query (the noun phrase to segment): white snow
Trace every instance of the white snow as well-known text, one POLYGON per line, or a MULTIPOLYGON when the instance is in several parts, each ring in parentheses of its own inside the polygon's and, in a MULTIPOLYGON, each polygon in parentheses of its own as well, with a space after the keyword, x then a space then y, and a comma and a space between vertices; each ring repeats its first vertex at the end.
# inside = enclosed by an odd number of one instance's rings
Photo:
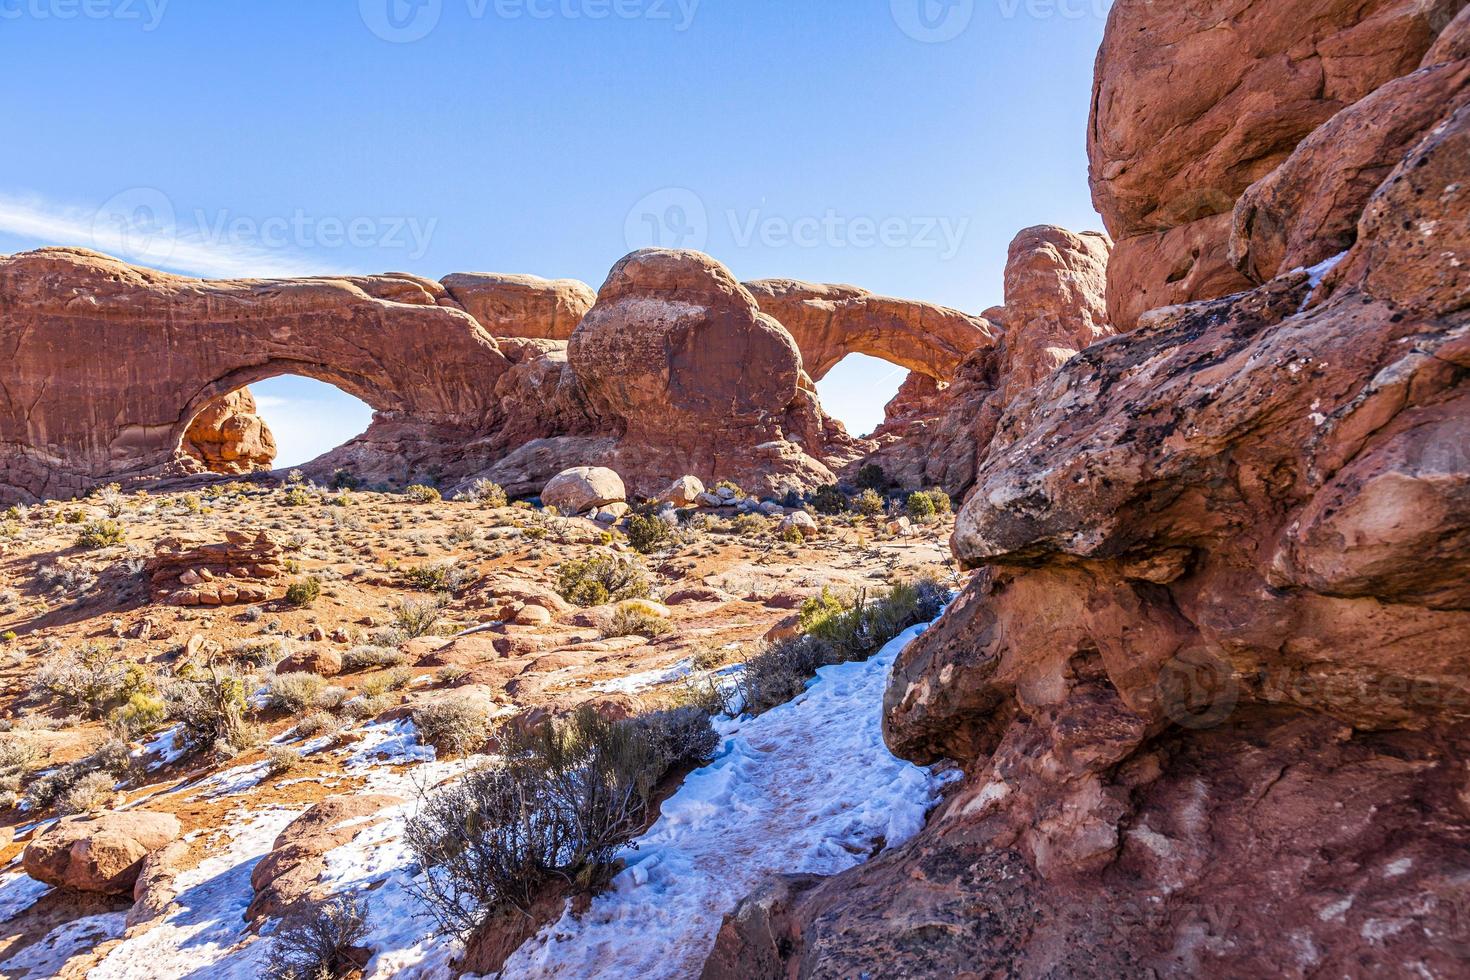
POLYGON ((51 886, 37 880, 22 872, 0 875, 0 922, 9 922, 17 915, 32 905, 51 889, 51 886))
POLYGON ((626 675, 622 677, 598 683, 592 687, 593 691, 601 693, 619 693, 636 694, 660 685, 684 679, 689 676, 693 668, 693 660, 685 659, 671 666, 644 672, 626 675))
POLYGON ((402 765, 435 761, 437 754, 434 747, 420 743, 416 727, 410 719, 403 719, 398 721, 372 724, 363 729, 363 739, 357 743, 344 765, 348 772, 377 765, 402 765))
POLYGON ((894 640, 868 661, 824 668, 802 696, 761 716, 722 722, 724 738, 716 762, 690 775, 682 787, 665 805, 655 826, 621 855, 628 865, 582 917, 565 914, 512 955, 501 976, 508 978, 564 977, 648 978, 697 976, 725 913, 769 875, 802 872, 832 874, 859 864, 881 848, 902 843, 921 830, 927 811, 937 803, 945 778, 892 757, 883 742, 880 723, 883 692, 893 660, 925 627, 915 627, 894 640))
POLYGON ((158 732, 138 750, 132 754, 138 758, 155 757, 148 765, 149 772, 174 763, 188 751, 181 737, 183 729, 182 724, 176 724, 158 732))
POLYGON ((63 924, 52 930, 40 940, 22 949, 15 955, 0 963, 0 977, 57 977, 69 959, 108 941, 120 938, 126 926, 126 913, 120 911, 83 917, 63 924))
POLYGON ((176 909, 147 931, 116 946, 102 963, 88 973, 88 980, 154 980, 190 976, 207 976, 214 980, 255 980, 262 975, 266 943, 254 942, 240 950, 233 949, 249 936, 243 914, 253 896, 249 878, 254 865, 269 852, 277 834, 303 811, 282 808, 256 812, 238 824, 234 838, 221 845, 211 845, 203 862, 177 876, 176 909))

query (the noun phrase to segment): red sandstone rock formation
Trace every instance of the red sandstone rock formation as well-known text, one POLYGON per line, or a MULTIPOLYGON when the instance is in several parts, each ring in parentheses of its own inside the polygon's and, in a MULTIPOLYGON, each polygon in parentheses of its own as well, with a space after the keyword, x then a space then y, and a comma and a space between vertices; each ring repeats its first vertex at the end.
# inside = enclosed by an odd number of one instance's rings
POLYGON ((257 406, 249 389, 241 389, 216 399, 205 406, 186 431, 182 446, 184 452, 200 461, 209 472, 229 474, 243 474, 258 470, 269 470, 276 455, 276 444, 272 433, 257 413, 257 406))
POLYGON ((1098 59, 1089 143, 1094 201, 1118 245, 1110 271, 1110 316, 1118 330, 1130 329, 1144 310, 1236 292, 1252 285, 1229 262, 1230 216, 1242 191, 1280 165, 1315 128, 1382 85, 1415 69, 1436 37, 1463 4, 1463 0, 1209 0, 1182 3, 1117 0, 1098 59))
POLYGON ((585 283, 572 279, 550 280, 528 275, 479 273, 461 273, 444 277, 442 284, 454 302, 474 317, 488 333, 495 337, 567 340, 595 300, 595 292, 585 283))
POLYGON ((172 814, 134 810, 65 817, 39 832, 25 850, 22 857, 25 872, 37 880, 63 888, 113 895, 130 895, 148 854, 161 848, 178 837, 181 831, 180 823, 172 814))
POLYGON ((1106 236, 1096 232, 1075 234, 1054 226, 1039 226, 1020 231, 1010 246, 1005 274, 1006 305, 986 314, 1006 331, 999 345, 978 347, 961 363, 946 386, 911 377, 889 407, 885 424, 873 436, 883 447, 862 462, 880 464, 889 478, 903 487, 940 486, 959 497, 973 485, 977 465, 987 449, 1002 409, 1017 395, 1028 390, 1080 350, 1111 334, 1105 307, 1105 280, 1110 244, 1106 236))
POLYGON ((144 568, 154 601, 182 606, 214 606, 262 602, 271 598, 279 591, 275 580, 282 578, 286 550, 282 542, 265 530, 253 535, 243 532, 226 532, 224 542, 209 543, 187 542, 174 538, 162 539, 144 568))
MULTIPOLYGON (((942 620, 899 657, 884 705, 885 730, 893 750, 920 763, 955 759, 965 778, 918 839, 836 879, 787 878, 755 893, 728 918, 705 977, 750 976, 1460 976, 1470 955, 1470 799, 1464 767, 1470 744, 1470 455, 1470 98, 1454 87, 1401 113, 1427 121, 1412 140, 1382 138, 1395 121, 1329 126, 1311 140, 1321 167, 1319 185, 1283 195, 1287 247, 1311 254, 1340 243, 1335 208, 1360 200, 1351 250, 1319 286, 1304 272, 1287 272, 1240 296, 1147 312, 1134 332, 1097 343, 1007 406, 986 449, 952 543, 976 578, 942 620), (1356 187, 1369 171, 1384 177, 1367 198, 1356 187)), ((1161 71, 1137 99, 1186 102, 1199 73, 1161 71)), ((1349 36, 1368 64, 1402 38, 1372 20, 1349 36)), ((1244 146, 1277 145, 1276 116, 1267 113, 1235 135, 1244 146)), ((1258 178, 1289 187, 1301 162, 1287 146, 1274 157, 1287 172, 1258 178)), ((1191 44, 1174 39, 1156 57, 1193 58, 1191 44)), ((1364 94, 1386 112, 1399 98, 1364 94)), ((1216 10, 1226 4, 1181 4, 1177 11, 1216 10)))
POLYGON ((940 381, 949 381, 964 358, 975 349, 995 343, 998 333, 986 319, 927 303, 878 296, 854 286, 812 284, 786 279, 771 279, 744 283, 763 312, 775 318, 792 334, 802 355, 803 367, 813 380, 820 380, 848 354, 856 352, 871 355, 940 381))

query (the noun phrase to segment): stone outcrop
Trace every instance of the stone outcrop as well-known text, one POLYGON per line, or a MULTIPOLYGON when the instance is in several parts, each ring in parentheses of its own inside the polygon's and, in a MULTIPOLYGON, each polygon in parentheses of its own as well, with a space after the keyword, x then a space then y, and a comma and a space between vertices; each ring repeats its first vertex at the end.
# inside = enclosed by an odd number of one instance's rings
POLYGON ((840 426, 823 416, 794 339, 782 324, 760 310, 753 295, 711 257, 689 251, 646 249, 629 255, 616 265, 569 343, 570 368, 592 414, 614 430, 619 441, 604 464, 619 472, 637 494, 654 496, 678 475, 693 475, 708 483, 728 478, 755 492, 774 492, 785 486, 808 486, 834 479, 824 460, 834 444, 848 441, 840 426))
POLYGON ((606 505, 626 502, 626 489, 620 476, 611 470, 599 467, 580 467, 563 471, 546 484, 540 495, 543 504, 567 515, 577 515, 606 505))
POLYGON ((273 435, 258 414, 255 399, 247 387, 215 399, 204 407, 189 426, 182 442, 183 451, 200 462, 208 472, 228 474, 243 474, 258 470, 269 470, 276 456, 277 448, 273 435))
POLYGON ((495 337, 567 340, 595 300, 595 293, 587 284, 571 279, 550 280, 521 274, 461 273, 445 277, 441 282, 453 302, 474 317, 489 334, 495 337))
POLYGON ((65 817, 36 836, 23 852, 22 861, 25 872, 33 878, 61 888, 112 895, 130 895, 147 856, 176 839, 182 830, 179 822, 172 814, 134 810, 125 812, 106 812, 94 815, 65 817))
POLYGON ((1038 226, 1020 231, 1010 246, 1005 274, 1005 306, 986 313, 1006 331, 999 345, 979 347, 964 360, 946 385, 912 374, 888 408, 885 424, 873 435, 881 448, 862 461, 881 466, 890 480, 906 487, 940 486, 958 498, 968 492, 1004 407, 1016 396, 1028 390, 1080 350, 1113 333, 1106 312, 1106 271, 1110 244, 1107 236, 1096 232, 1073 233, 1054 226, 1038 226))
POLYGON ((329 898, 320 882, 328 852, 349 843, 361 833, 382 822, 381 811, 405 803, 402 798, 386 794, 366 793, 331 797, 317 803, 285 827, 274 841, 272 850, 251 869, 250 881, 255 894, 244 916, 254 923, 269 917, 282 918, 304 903, 329 898))
POLYGON ((217 606, 263 602, 279 593, 286 552, 283 542, 265 530, 253 534, 231 530, 223 542, 191 542, 176 538, 162 539, 156 547, 154 556, 145 563, 144 574, 149 579, 152 601, 180 606, 217 606))
POLYGON ((806 283, 788 279, 770 279, 744 283, 763 312, 775 318, 791 333, 802 355, 803 368, 811 378, 819 381, 849 353, 865 353, 941 381, 949 380, 970 351, 995 343, 999 332, 984 318, 926 303, 875 295, 855 286, 806 283))
POLYGON ((1252 285, 1229 261, 1231 214, 1241 193, 1285 161, 1312 130, 1380 86, 1415 69, 1464 0, 1215 0, 1170 4, 1138 0, 1114 2, 1098 62, 1088 141, 1094 202, 1118 245, 1110 274, 1110 317, 1118 330, 1130 329, 1144 310, 1233 293, 1252 285))
POLYGON ((405 276, 269 281, 198 280, 137 268, 84 249, 50 248, 0 259, 0 472, 5 497, 72 496, 100 482, 164 475, 179 469, 182 439, 195 417, 215 399, 273 375, 296 374, 329 382, 369 404, 377 414, 370 430, 340 451, 340 464, 354 466, 363 478, 401 481, 457 468, 464 445, 497 422, 494 382, 511 366, 492 339, 467 313, 438 305, 430 284, 405 276))
MULTIPOLYGON (((729 916, 704 976, 815 978, 867 975, 1081 976, 1460 975, 1470 954, 1470 801, 1463 762, 1470 747, 1470 594, 1465 587, 1470 526, 1470 254, 1470 101, 1459 87, 1436 88, 1435 105, 1403 106, 1396 89, 1428 79, 1423 71, 1366 96, 1380 114, 1318 129, 1308 150, 1322 162, 1316 188, 1301 181, 1295 145, 1280 146, 1282 114, 1264 112, 1228 137, 1250 158, 1220 171, 1251 173, 1260 147, 1284 170, 1251 178, 1279 188, 1288 236, 1250 245, 1264 258, 1275 247, 1311 255, 1343 245, 1336 209, 1358 202, 1347 254, 1324 276, 1289 270, 1242 294, 1145 312, 1134 331, 1090 346, 1003 409, 984 448, 952 545, 975 577, 941 621, 900 655, 884 702, 885 735, 894 751, 921 764, 954 759, 964 778, 917 839, 835 879, 785 878, 757 891, 729 916), (1422 121, 1414 135, 1382 136, 1406 118, 1422 121), (1370 172, 1382 177, 1368 196, 1357 185, 1370 172)), ((1098 84, 1138 104, 1187 103, 1209 74, 1189 71, 1199 42, 1166 33, 1151 38, 1160 72, 1098 84)), ((1357 53, 1366 74, 1408 37, 1393 4, 1366 4, 1363 25, 1330 42, 1357 53)), ((1268 12, 1265 4, 1153 4, 1157 18, 1233 12, 1211 23, 1222 38, 1268 12)), ((1119 3, 1099 71, 1119 45, 1133 44, 1139 4, 1119 3)), ((1307 44, 1282 62, 1283 80, 1317 62, 1332 92, 1333 66, 1307 44)), ((1282 31, 1313 24, 1310 12, 1273 4, 1282 31)), ((1168 133, 1169 140, 1203 149, 1192 132, 1168 133)), ((1155 213, 1139 184, 1138 214, 1155 213)), ((1173 169, 1154 175, 1163 196, 1173 169)))

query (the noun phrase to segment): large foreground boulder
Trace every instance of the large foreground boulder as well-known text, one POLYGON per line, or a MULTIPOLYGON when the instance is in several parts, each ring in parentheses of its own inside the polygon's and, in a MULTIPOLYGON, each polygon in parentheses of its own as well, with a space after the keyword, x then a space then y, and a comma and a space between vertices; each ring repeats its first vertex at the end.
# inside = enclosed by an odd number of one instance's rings
POLYGON ((622 479, 615 471, 602 467, 577 467, 563 471, 546 484, 541 493, 542 503, 568 515, 578 515, 607 505, 626 502, 626 490, 622 479))
POLYGON ((27 845, 22 857, 22 866, 30 877, 55 886, 81 891, 113 895, 130 895, 147 856, 176 839, 181 831, 180 823, 172 814, 143 811, 126 811, 63 818, 27 845))

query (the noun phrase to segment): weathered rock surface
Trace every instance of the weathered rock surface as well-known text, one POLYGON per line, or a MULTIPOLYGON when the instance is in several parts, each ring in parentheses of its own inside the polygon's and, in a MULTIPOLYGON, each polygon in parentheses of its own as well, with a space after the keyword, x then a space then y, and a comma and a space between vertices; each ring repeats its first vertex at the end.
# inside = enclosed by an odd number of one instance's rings
POLYGON ((557 508, 559 512, 568 515, 578 515, 610 504, 623 503, 626 499, 626 490, 622 479, 615 471, 601 467, 578 467, 563 471, 546 484, 541 493, 541 500, 544 505, 557 508))
POLYGON ((228 474, 242 474, 271 468, 277 449, 273 435, 258 414, 255 400, 249 389, 241 389, 216 399, 205 406, 186 431, 182 448, 188 454, 198 459, 209 472, 228 474))
POLYGON ((181 830, 179 822, 172 814, 134 810, 125 812, 106 812, 95 815, 65 817, 39 834, 24 850, 22 860, 25 872, 33 878, 55 886, 81 891, 117 895, 130 895, 146 857, 178 837, 181 830))
POLYGON ((608 462, 639 494, 656 495, 674 476, 693 475, 708 483, 728 478, 755 492, 772 492, 785 485, 807 485, 833 479, 823 459, 829 443, 847 440, 840 426, 822 416, 795 341, 779 321, 761 312, 752 294, 711 257, 688 251, 646 249, 629 255, 616 265, 569 343, 569 364, 593 414, 615 428, 619 441, 608 462))
POLYGON ((86 249, 48 248, 0 260, 0 496, 25 499, 75 495, 100 482, 164 475, 193 460, 180 447, 192 420, 210 403, 255 381, 293 373, 332 383, 375 408, 375 420, 368 432, 317 466, 328 476, 337 465, 351 466, 363 479, 398 481, 477 465, 460 461, 466 442, 498 421, 493 386, 510 364, 487 333, 466 313, 436 305, 435 294, 422 281, 402 276, 274 281, 198 280, 130 266, 86 249))
MULTIPOLYGON (((1094 202, 1116 242, 1117 258, 1110 268, 1110 316, 1117 330, 1130 330, 1141 312, 1160 306, 1222 296, 1250 286, 1229 260, 1230 215, 1243 191, 1285 161, 1309 133, 1380 86, 1415 69, 1440 33, 1463 5, 1463 0, 1286 0, 1205 0, 1176 4, 1121 0, 1111 7, 1108 28, 1099 56, 1088 141, 1094 202)), ((1270 255, 1251 265, 1264 271, 1270 255)))
POLYGON ((330 797, 316 804, 288 825, 277 837, 270 852, 251 871, 250 881, 255 895, 245 914, 247 919, 257 922, 269 917, 283 917, 302 902, 330 897, 323 893, 319 881, 326 867, 325 856, 331 850, 351 842, 357 835, 381 822, 380 811, 406 802, 397 796, 372 793, 330 797))
POLYGON ((856 286, 806 283, 788 279, 770 279, 744 283, 762 311, 778 320, 791 333, 801 353, 804 370, 814 380, 819 380, 848 354, 856 352, 871 355, 941 381, 950 379, 960 363, 972 350, 995 343, 999 332, 984 318, 931 304, 875 295, 856 286))
POLYGON ((595 300, 595 293, 587 284, 571 279, 550 280, 524 274, 461 273, 444 277, 442 284, 453 301, 477 320, 487 333, 496 338, 537 338, 566 341, 595 300))
POLYGON ((1113 333, 1106 312, 1105 287, 1110 241, 1097 231, 1078 234, 1053 226, 1038 226, 1020 231, 1010 246, 1005 274, 1006 306, 986 313, 1006 328, 999 346, 980 346, 963 361, 948 384, 941 385, 911 376, 889 407, 887 421, 873 436, 882 447, 864 460, 881 466, 890 480, 907 487, 940 486, 959 498, 972 487, 979 460, 987 449, 1002 410, 1016 395, 1029 389, 1080 350, 1113 333))
MULTIPOLYGON (((1470 241, 1470 107, 1458 86, 1435 89, 1437 104, 1396 110, 1402 86, 1427 84, 1421 71, 1370 100, 1391 117, 1325 127, 1309 148, 1324 165, 1308 188, 1279 127, 1301 130, 1294 115, 1267 111, 1214 138, 1241 146, 1239 166, 1216 160, 1220 173, 1251 172, 1263 150, 1285 169, 1266 181, 1301 189, 1280 198, 1303 255, 1339 244, 1337 208, 1359 208, 1347 255, 1322 281, 1291 271, 1238 296, 1145 312, 1136 331, 1090 346, 998 412, 953 539, 954 553, 977 573, 943 619, 899 656, 884 704, 885 733, 894 751, 917 762, 958 761, 965 779, 915 840, 842 876, 779 880, 754 895, 729 917, 704 975, 761 977, 938 976, 1459 976, 1470 953, 1470 801, 1463 762, 1470 747, 1470 594, 1465 587, 1470 525, 1470 241), (1412 138, 1382 132, 1413 117, 1423 124, 1412 138), (1369 197, 1357 185, 1369 171, 1383 176, 1369 197)), ((1296 32, 1314 20, 1294 4, 1149 4, 1167 24, 1207 13, 1217 39, 1112 37, 1099 68, 1119 46, 1153 44, 1161 70, 1127 79, 1122 104, 1186 104, 1210 74, 1186 70, 1199 51, 1262 16, 1296 32)), ((1319 71, 1329 93, 1342 81, 1322 50, 1354 51, 1366 75, 1405 40, 1396 4, 1366 4, 1362 27, 1286 53, 1280 72, 1319 71)), ((1143 4, 1119 3, 1109 33, 1135 32, 1143 4)), ((1167 142, 1208 150, 1193 132, 1169 133, 1167 142)))
POLYGON ((154 556, 145 563, 144 572, 149 581, 154 601, 181 606, 215 606, 261 602, 273 597, 278 591, 277 579, 282 578, 286 546, 268 531, 253 533, 229 531, 224 542, 202 543, 170 538, 159 541, 154 556))

